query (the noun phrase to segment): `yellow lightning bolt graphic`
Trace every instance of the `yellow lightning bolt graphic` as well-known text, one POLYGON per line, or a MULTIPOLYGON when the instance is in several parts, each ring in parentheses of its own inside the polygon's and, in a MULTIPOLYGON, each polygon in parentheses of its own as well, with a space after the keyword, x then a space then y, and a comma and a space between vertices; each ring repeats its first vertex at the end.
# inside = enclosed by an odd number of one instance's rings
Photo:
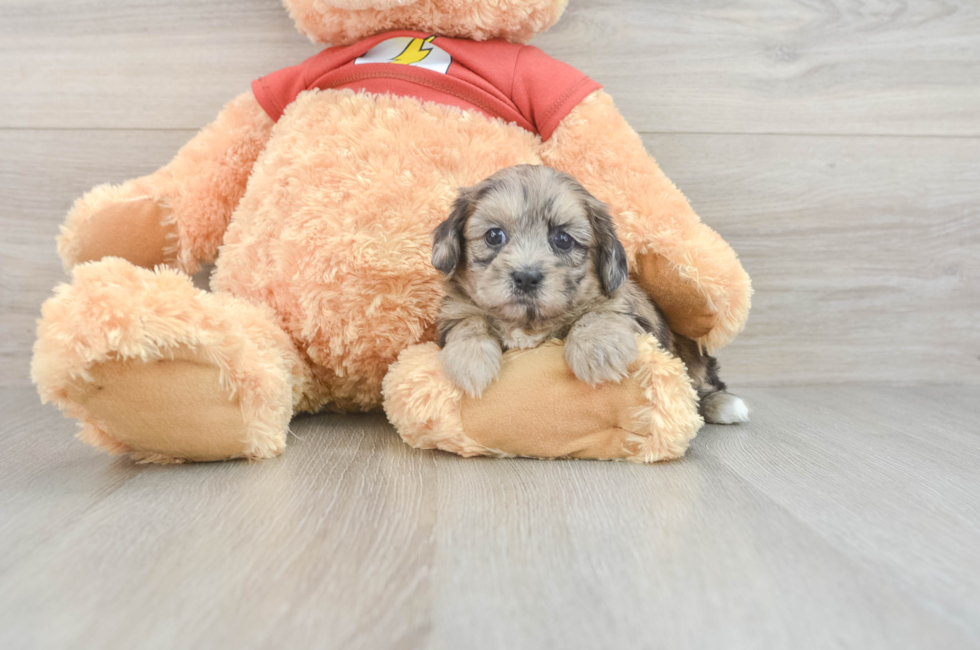
POLYGON ((410 65, 418 63, 425 59, 429 54, 432 48, 426 49, 422 49, 424 45, 428 45, 434 40, 435 36, 431 36, 425 39, 414 38, 399 55, 392 60, 392 63, 410 65))

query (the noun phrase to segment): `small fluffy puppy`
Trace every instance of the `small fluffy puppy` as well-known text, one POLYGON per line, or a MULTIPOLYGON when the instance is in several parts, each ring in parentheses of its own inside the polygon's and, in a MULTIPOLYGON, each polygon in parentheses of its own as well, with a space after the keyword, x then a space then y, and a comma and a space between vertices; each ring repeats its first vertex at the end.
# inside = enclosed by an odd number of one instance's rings
POLYGON ((432 263, 446 278, 446 292, 437 320, 442 362, 449 377, 470 395, 478 397, 499 373, 503 350, 534 347, 554 337, 565 341, 565 359, 578 378, 592 385, 625 378, 629 364, 639 355, 634 335, 645 332, 655 335, 662 347, 684 361, 700 401, 700 413, 710 423, 746 422, 748 410, 742 399, 726 393, 715 358, 702 353, 697 343, 670 330, 659 307, 628 277, 627 257, 605 206, 568 175, 546 166, 522 165, 501 170, 476 186, 461 189, 450 216, 434 230, 432 263))

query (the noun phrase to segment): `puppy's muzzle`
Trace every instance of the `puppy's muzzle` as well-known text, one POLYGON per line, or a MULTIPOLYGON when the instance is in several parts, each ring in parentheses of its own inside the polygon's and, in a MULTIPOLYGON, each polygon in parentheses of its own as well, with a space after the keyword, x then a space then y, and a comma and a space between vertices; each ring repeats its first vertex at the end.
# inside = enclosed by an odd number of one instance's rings
POLYGON ((515 289, 518 293, 531 294, 537 291, 544 279, 544 275, 540 270, 534 269, 525 269, 512 272, 511 276, 515 289))

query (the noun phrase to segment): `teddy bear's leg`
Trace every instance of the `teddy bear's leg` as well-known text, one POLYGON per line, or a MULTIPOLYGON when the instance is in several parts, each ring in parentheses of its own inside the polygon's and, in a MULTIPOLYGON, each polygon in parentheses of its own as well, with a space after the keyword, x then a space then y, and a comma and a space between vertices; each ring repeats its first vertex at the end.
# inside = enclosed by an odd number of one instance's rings
POLYGON ((408 347, 391 367, 384 381, 384 406, 388 417, 405 441, 413 447, 444 450, 466 456, 524 456, 544 458, 582 458, 620 460, 648 463, 681 457, 703 422, 697 411, 697 398, 682 362, 662 349, 652 335, 637 337, 639 355, 625 379, 592 387, 576 378, 565 360, 563 344, 549 343, 531 350, 516 350, 505 353, 498 379, 478 398, 469 397, 448 378, 439 359, 439 347, 432 343, 408 347))
POLYGON ((302 393, 308 373, 287 335, 280 328, 271 309, 227 294, 212 294, 196 289, 187 275, 161 266, 155 271, 139 268, 117 257, 75 267, 72 284, 62 284, 44 305, 32 362, 32 377, 43 400, 52 402, 82 423, 81 439, 110 453, 132 453, 137 460, 157 462, 206 461, 233 458, 261 459, 278 455, 282 451, 295 402, 302 393))
POLYGON ((188 273, 196 272, 200 261, 213 259, 234 210, 244 192, 253 164, 264 148, 273 124, 250 92, 230 102, 211 125, 207 126, 182 148, 171 162, 153 174, 128 181, 118 186, 102 185, 94 188, 76 201, 67 217, 58 240, 58 252, 67 271, 76 264, 109 256, 121 257, 139 266, 151 268, 159 264, 172 265, 188 273))

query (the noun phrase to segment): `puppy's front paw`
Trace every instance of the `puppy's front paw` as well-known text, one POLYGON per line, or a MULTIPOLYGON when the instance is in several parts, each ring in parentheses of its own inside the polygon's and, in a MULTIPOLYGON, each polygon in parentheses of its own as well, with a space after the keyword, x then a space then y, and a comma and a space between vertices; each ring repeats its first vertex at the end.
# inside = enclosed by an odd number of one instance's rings
POLYGON ((629 366, 639 355, 634 333, 617 328, 609 328, 604 331, 598 328, 590 328, 577 334, 573 329, 565 344, 565 358, 570 367, 579 379, 593 386, 608 381, 618 382, 627 375, 629 366))
POLYGON ((479 397, 490 383, 495 379, 500 369, 502 353, 499 343, 489 338, 473 338, 453 341, 447 344, 440 354, 443 366, 451 381, 473 397, 479 397))

